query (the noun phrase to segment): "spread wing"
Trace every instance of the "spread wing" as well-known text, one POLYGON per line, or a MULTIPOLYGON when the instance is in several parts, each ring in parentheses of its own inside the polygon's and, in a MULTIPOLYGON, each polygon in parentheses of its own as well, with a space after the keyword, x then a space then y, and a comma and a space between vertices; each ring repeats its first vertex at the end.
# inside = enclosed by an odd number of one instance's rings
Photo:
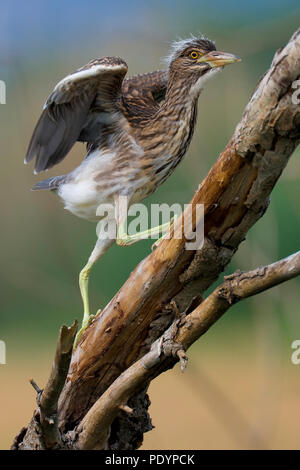
POLYGON ((101 127, 101 120, 107 121, 110 114, 119 111, 118 100, 121 92, 123 79, 127 71, 127 65, 122 59, 114 57, 107 57, 95 60, 66 77, 57 84, 45 104, 44 109, 34 130, 25 159, 25 164, 35 158, 35 173, 48 169, 63 160, 71 148, 77 140, 91 142, 101 127))

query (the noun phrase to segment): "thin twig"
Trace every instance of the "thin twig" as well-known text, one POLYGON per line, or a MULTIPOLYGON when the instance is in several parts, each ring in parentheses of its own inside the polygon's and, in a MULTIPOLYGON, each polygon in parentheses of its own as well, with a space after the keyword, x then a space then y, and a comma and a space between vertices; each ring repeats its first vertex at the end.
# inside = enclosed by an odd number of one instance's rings
POLYGON ((232 305, 241 300, 259 293, 299 275, 300 273, 300 251, 291 256, 267 266, 259 268, 249 272, 243 273, 238 273, 226 278, 224 283, 213 291, 193 312, 186 317, 174 340, 184 345, 186 349, 208 330, 228 309, 232 305))
POLYGON ((42 393, 42 389, 40 389, 40 388, 34 380, 33 378, 29 380, 30 383, 36 392, 38 396, 42 393))
POLYGON ((133 413, 133 409, 131 408, 127 405, 120 405, 119 409, 122 411, 123 411, 128 414, 132 414, 133 413))

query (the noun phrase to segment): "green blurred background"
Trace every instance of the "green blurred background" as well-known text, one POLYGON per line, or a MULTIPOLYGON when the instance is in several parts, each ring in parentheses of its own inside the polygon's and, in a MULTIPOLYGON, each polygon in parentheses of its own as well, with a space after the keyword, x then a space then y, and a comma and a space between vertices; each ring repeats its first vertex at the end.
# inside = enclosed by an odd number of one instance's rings
MULTIPOLYGON (((47 192, 31 192, 30 188, 44 176, 33 176, 31 167, 23 167, 23 160, 32 131, 47 96, 59 79, 96 57, 117 54, 127 61, 130 75, 162 68, 161 57, 166 56, 171 40, 200 32, 215 40, 218 48, 242 57, 242 63, 228 68, 208 85, 199 102, 199 117, 195 136, 187 156, 175 173, 147 202, 187 203, 229 139, 257 82, 269 65, 276 50, 284 45, 299 24, 300 8, 297 0, 240 2, 236 0, 134 1, 69 1, 1 1, 0 22, 0 78, 7 84, 7 104, 0 107, 2 234, 0 339, 7 343, 7 365, 0 365, 0 448, 7 448, 20 427, 27 424, 35 405, 34 394, 27 381, 32 375, 42 387, 49 371, 59 327, 81 317, 81 301, 77 285, 78 273, 86 261, 96 239, 95 226, 66 212, 57 196, 47 192)), ((146 436, 143 448, 162 449, 199 448, 299 448, 300 421, 299 380, 300 367, 291 364, 291 341, 300 338, 299 299, 299 280, 294 280, 235 306, 190 351, 190 367, 184 376, 176 369, 157 379, 150 388, 151 412, 156 429, 146 436)), ((300 150, 297 150, 272 194, 270 207, 264 217, 251 231, 227 271, 247 270, 276 260, 298 250, 300 237, 299 210, 300 150)), ((149 253, 152 241, 145 241, 128 248, 112 247, 95 268, 90 285, 91 306, 94 312, 110 300, 139 261, 149 253)), ((47 176, 62 174, 74 168, 85 154, 84 144, 76 144, 68 158, 59 166, 48 172, 47 176)))

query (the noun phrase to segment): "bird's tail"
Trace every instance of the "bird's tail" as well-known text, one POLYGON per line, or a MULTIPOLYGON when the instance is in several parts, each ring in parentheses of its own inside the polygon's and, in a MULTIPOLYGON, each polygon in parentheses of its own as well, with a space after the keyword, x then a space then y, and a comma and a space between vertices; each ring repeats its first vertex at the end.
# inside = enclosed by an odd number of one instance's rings
POLYGON ((33 190, 53 190, 58 189, 59 186, 66 181, 66 179, 67 175, 62 175, 60 176, 52 177, 41 181, 36 184, 32 189, 33 190))

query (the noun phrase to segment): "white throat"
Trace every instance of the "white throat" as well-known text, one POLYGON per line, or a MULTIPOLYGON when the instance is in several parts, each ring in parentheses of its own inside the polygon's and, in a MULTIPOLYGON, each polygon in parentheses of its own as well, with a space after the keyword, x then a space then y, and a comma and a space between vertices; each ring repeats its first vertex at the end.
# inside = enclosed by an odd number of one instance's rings
POLYGON ((217 67, 212 69, 208 72, 199 78, 194 85, 190 88, 190 93, 193 98, 198 96, 204 87, 204 86, 208 80, 209 80, 222 70, 222 68, 221 67, 217 67))

